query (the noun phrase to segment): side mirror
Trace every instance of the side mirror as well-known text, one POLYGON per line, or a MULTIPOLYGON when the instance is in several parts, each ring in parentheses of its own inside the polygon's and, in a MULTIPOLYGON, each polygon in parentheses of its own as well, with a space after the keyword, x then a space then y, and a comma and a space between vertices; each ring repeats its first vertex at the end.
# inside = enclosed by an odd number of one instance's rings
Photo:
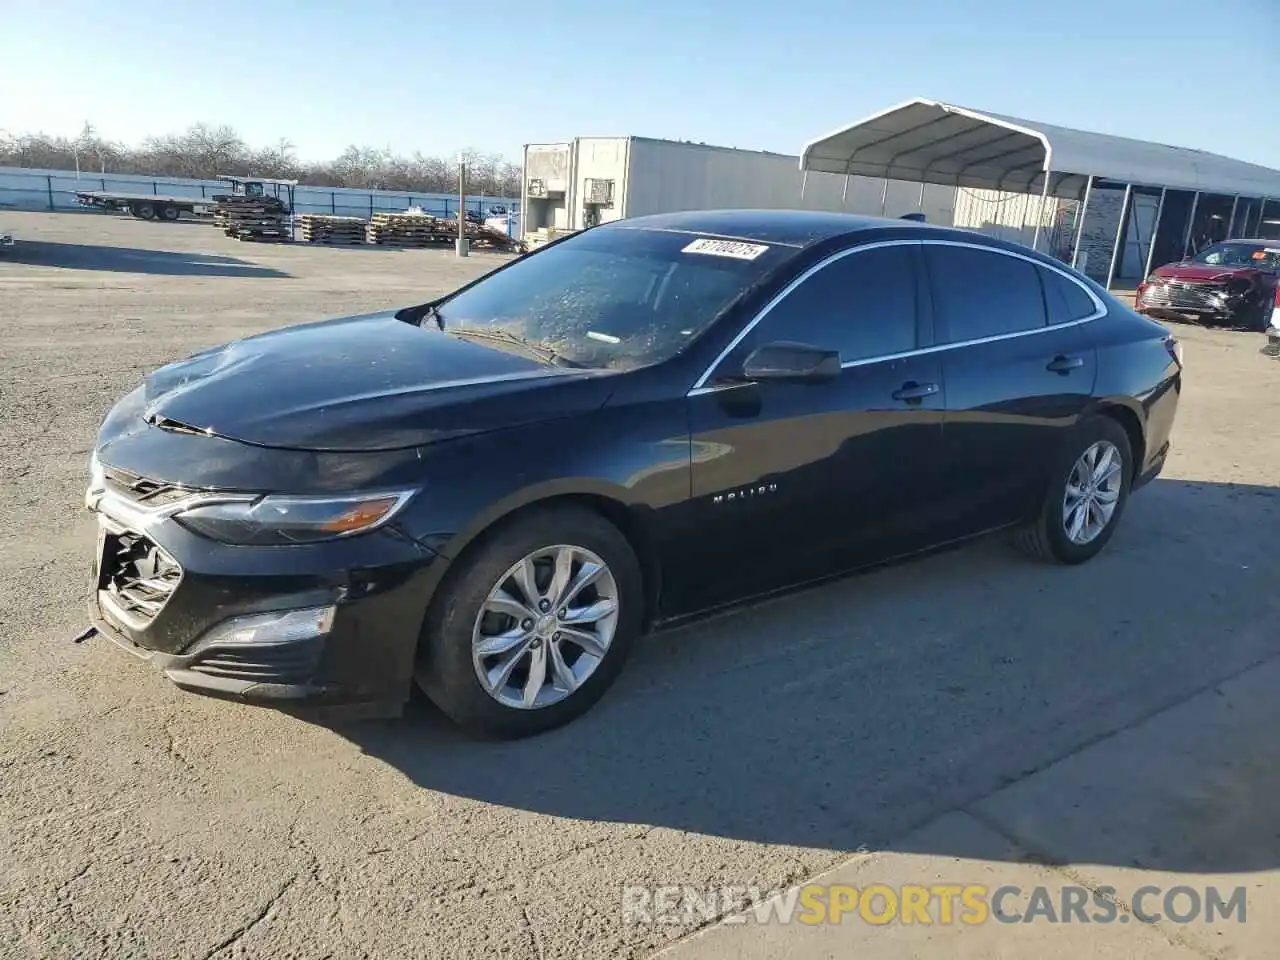
POLYGON ((839 376, 842 370, 839 352, 805 343, 778 341, 765 344, 754 350, 744 361, 742 374, 745 379, 752 381, 777 381, 819 383, 831 381, 839 376))

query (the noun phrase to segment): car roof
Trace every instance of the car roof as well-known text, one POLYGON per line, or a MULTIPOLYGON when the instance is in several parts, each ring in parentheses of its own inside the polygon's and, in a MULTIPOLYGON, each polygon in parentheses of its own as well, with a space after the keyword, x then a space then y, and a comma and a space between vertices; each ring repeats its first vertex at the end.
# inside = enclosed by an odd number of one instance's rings
POLYGON ((593 229, 647 229, 766 243, 803 249, 833 239, 858 237, 863 239, 882 234, 887 238, 916 237, 953 238, 1000 248, 1021 249, 1016 246, 986 234, 911 220, 820 211, 794 210, 719 209, 656 214, 609 222, 593 229))
POLYGON ((834 238, 864 231, 894 227, 918 228, 924 225, 911 221, 818 211, 786 210, 723 209, 677 212, 636 217, 603 225, 603 227, 661 230, 803 247, 834 238))

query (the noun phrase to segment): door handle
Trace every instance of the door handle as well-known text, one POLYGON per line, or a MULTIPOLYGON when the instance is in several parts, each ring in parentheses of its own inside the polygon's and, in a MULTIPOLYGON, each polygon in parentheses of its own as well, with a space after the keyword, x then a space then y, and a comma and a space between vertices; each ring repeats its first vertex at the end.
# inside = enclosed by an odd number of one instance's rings
POLYGON ((920 403, 924 397, 939 394, 939 386, 935 383, 919 383, 915 381, 908 381, 892 394, 893 399, 910 403, 920 403))
POLYGON ((1061 374, 1067 374, 1072 370, 1083 367, 1084 361, 1081 357, 1075 356, 1057 355, 1046 366, 1047 370, 1061 374))

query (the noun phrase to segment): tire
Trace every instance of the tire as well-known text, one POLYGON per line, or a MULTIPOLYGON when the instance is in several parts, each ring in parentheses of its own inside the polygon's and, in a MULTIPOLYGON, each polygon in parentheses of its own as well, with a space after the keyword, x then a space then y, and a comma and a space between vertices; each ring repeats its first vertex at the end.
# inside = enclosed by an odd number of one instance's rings
MULTIPOLYGON (((1024 553, 1039 560, 1072 565, 1082 563, 1097 555, 1112 537, 1126 506, 1134 473, 1133 457, 1128 435, 1118 422, 1106 416, 1096 415, 1082 421, 1062 449, 1055 463, 1045 495, 1034 519, 1015 534, 1014 543, 1024 553), (1105 455, 1109 446, 1113 460, 1119 458, 1120 470, 1114 482, 1108 480, 1098 491, 1100 505, 1108 493, 1115 493, 1114 508, 1099 531, 1084 542, 1072 538, 1068 529, 1067 504, 1067 487, 1083 458, 1093 450, 1105 455)), ((1098 516, 1097 512, 1085 514, 1096 523, 1098 516)), ((1084 537, 1091 531, 1083 526, 1079 534, 1084 537)))
POLYGON ((149 202, 138 202, 130 205, 129 209, 133 216, 141 219, 148 220, 155 219, 156 215, 155 206, 149 202))
POLYGON ((564 506, 536 509, 494 529, 464 553, 442 583, 425 619, 415 672, 418 685, 445 714, 469 733, 507 739, 533 735, 564 725, 592 708, 616 678, 641 627, 645 594, 639 561, 624 535, 603 517, 583 508, 564 506), (568 579, 572 584, 587 562, 604 564, 604 573, 563 608, 581 614, 606 609, 612 593, 616 612, 579 628, 571 624, 558 624, 556 606, 518 618, 513 613, 520 605, 503 602, 524 593, 514 569, 533 555, 548 554, 534 561, 536 593, 550 594, 551 556, 558 557, 568 547, 574 561, 568 579), (474 659, 473 642, 486 638, 499 644, 516 634, 523 638, 501 652, 474 659), (611 629, 601 658, 565 638, 580 632, 601 639, 611 629), (510 678, 493 694, 480 679, 481 668, 492 678, 510 658, 517 664, 508 671, 510 678), (528 697, 539 649, 545 677, 530 707, 511 700, 528 697), (581 676, 576 686, 561 681, 557 665, 581 676), (505 597, 494 601, 503 611, 487 605, 492 592, 505 585, 505 597))
POLYGON ((180 215, 179 209, 175 206, 167 204, 161 206, 159 210, 159 215, 163 220, 172 222, 178 220, 180 215))

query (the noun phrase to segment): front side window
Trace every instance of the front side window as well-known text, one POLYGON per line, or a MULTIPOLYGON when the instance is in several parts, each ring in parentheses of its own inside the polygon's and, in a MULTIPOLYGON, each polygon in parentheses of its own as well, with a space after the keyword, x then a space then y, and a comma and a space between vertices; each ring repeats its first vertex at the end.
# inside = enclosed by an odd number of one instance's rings
POLYGON ((1036 266, 1027 260, 980 248, 926 243, 925 252, 933 294, 935 317, 941 331, 945 331, 946 342, 956 343, 1042 328, 1047 322, 1045 300, 1036 266))
POLYGON ((737 241, 714 240, 684 233, 617 227, 587 231, 517 262, 439 304, 437 313, 447 334, 487 336, 486 342, 502 348, 498 335, 555 353, 563 362, 582 367, 624 369, 660 362, 676 354, 700 334, 751 285, 795 254, 794 248, 737 241))
POLYGON ((917 347, 916 314, 917 284, 913 246, 899 245, 856 251, 831 262, 803 281, 762 319, 755 342, 796 341, 839 351, 843 363, 907 352, 917 347))
POLYGON ((1280 270, 1280 244, 1265 244, 1234 242, 1228 241, 1215 244, 1199 252, 1192 258, 1192 262, 1215 266, 1250 267, 1272 271, 1280 270))

